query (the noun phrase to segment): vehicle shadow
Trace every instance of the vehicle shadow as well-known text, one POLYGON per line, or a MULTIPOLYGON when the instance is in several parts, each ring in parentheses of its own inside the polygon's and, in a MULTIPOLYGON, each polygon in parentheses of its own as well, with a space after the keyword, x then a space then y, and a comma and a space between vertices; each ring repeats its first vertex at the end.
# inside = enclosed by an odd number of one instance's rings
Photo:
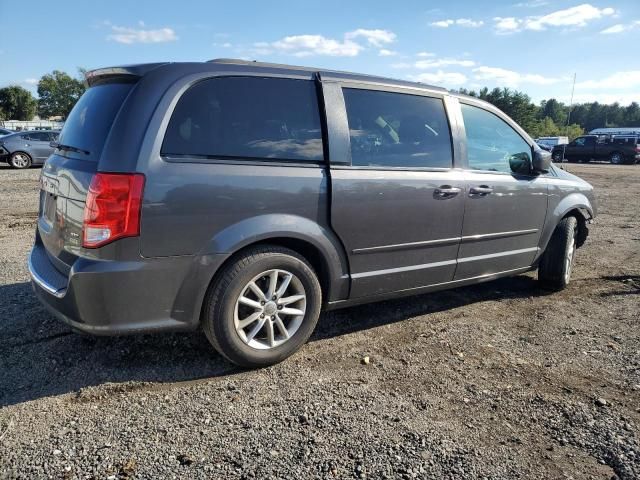
MULTIPOLYGON (((83 388, 110 383, 137 382, 167 383, 189 381, 233 375, 244 371, 232 365, 215 352, 201 332, 113 337, 95 337, 78 334, 56 319, 41 306, 33 294, 29 282, 0 286, 0 407, 11 405, 44 397, 74 392, 83 388)), ((487 300, 539 296, 548 293, 537 287, 534 279, 528 276, 520 276, 474 286, 344 309, 323 314, 311 341, 319 341, 377 327, 421 315, 426 315, 487 300)))

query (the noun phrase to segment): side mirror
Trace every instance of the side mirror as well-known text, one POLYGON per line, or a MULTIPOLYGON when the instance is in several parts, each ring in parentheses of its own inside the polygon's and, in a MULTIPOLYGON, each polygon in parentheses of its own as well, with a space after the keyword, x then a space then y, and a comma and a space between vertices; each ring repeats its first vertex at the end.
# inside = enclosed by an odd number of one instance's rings
POLYGON ((552 161, 552 157, 551 153, 541 150, 534 150, 533 158, 532 167, 533 172, 537 174, 544 173, 549 173, 550 167, 552 161))
POLYGON ((512 172, 518 174, 531 174, 532 168, 531 160, 529 153, 524 152, 511 155, 509 159, 509 165, 512 172))

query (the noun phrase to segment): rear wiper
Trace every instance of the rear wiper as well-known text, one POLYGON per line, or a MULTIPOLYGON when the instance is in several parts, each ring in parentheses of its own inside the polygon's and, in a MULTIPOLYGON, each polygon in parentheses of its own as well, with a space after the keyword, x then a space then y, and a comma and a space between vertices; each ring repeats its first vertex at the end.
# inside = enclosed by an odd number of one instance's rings
POLYGON ((50 142, 50 146, 57 149, 73 151, 73 152, 82 153, 90 156, 90 152, 86 150, 81 149, 77 147, 72 146, 58 143, 59 142, 50 142))

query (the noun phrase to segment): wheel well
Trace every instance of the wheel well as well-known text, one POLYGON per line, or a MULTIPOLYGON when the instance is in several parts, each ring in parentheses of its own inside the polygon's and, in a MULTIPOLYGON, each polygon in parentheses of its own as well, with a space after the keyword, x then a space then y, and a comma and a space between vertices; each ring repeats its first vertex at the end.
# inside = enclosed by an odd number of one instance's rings
POLYGON ((326 260, 319 249, 312 244, 304 240, 287 237, 276 237, 263 240, 249 244, 238 250, 223 263, 219 268, 210 283, 210 286, 214 284, 220 272, 241 253, 250 248, 262 245, 273 245, 287 248, 296 252, 307 260, 317 275, 322 291, 323 300, 330 298, 329 293, 329 289, 331 284, 329 270, 326 260))
POLYGON ((584 213, 578 209, 573 209, 566 214, 563 218, 572 216, 576 218, 578 226, 578 232, 576 240, 576 247, 579 248, 584 244, 587 238, 588 234, 587 220, 584 213))

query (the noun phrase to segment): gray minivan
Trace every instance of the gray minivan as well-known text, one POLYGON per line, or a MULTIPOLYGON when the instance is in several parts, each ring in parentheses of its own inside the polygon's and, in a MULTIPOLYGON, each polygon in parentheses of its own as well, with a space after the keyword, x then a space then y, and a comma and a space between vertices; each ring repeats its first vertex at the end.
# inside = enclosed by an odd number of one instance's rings
POLYGON ((591 185, 550 164, 550 159, 517 124, 489 103, 422 84, 340 72, 233 60, 218 60, 209 62, 148 64, 93 70, 86 77, 89 87, 68 117, 55 150, 42 169, 38 226, 28 264, 35 292, 44 305, 75 329, 94 334, 117 334, 166 330, 203 330, 215 348, 231 361, 244 366, 263 366, 279 362, 300 348, 312 333, 321 311, 471 284, 537 269, 543 286, 560 290, 569 282, 575 251, 587 238, 587 225, 597 212, 591 185))

